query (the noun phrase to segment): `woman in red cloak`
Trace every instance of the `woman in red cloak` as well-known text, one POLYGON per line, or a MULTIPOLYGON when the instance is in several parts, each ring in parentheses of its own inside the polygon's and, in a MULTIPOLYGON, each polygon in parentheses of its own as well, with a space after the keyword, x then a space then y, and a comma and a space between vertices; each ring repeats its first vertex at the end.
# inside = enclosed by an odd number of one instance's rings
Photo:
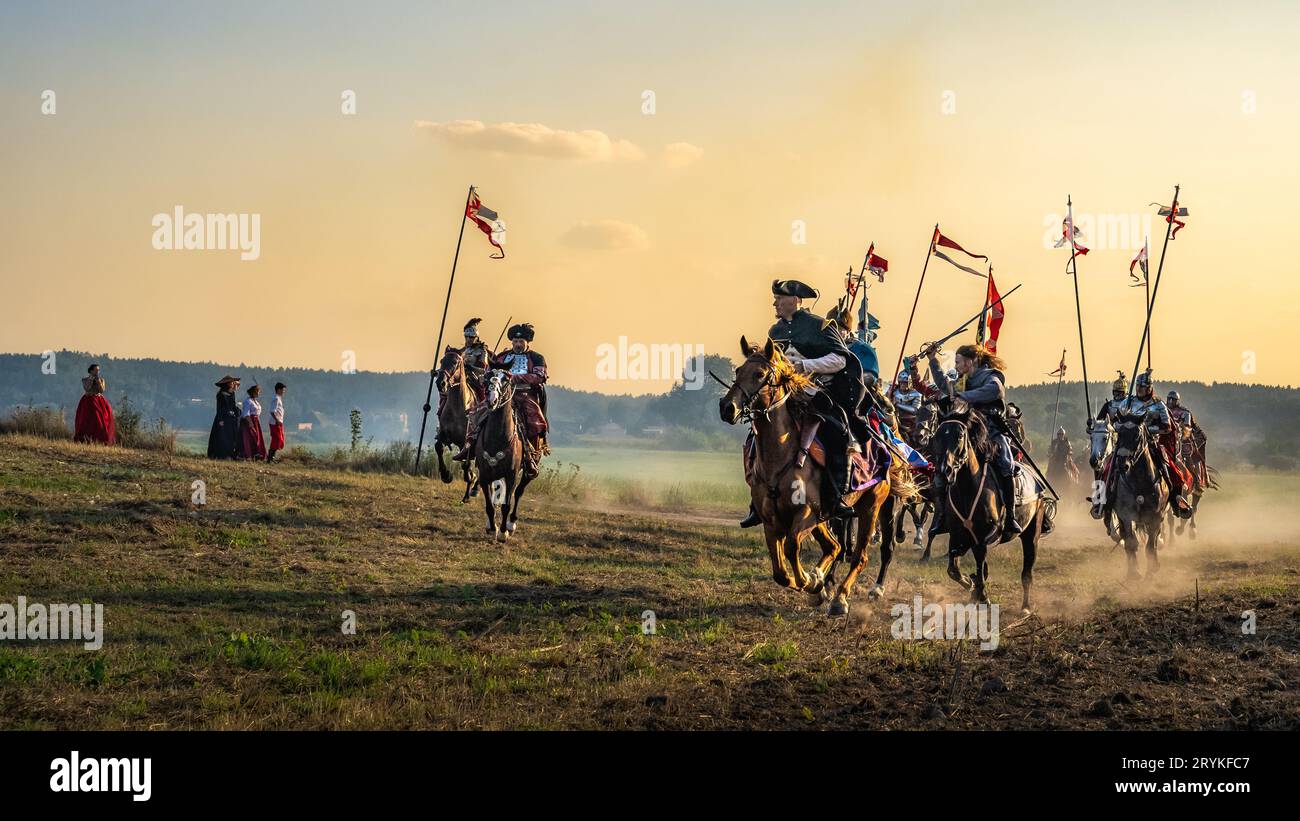
POLYGON ((115 426, 114 415, 110 404, 104 396, 105 382, 99 375, 100 369, 98 364, 91 364, 88 369, 88 376, 82 379, 84 393, 78 405, 75 418, 74 442, 97 442, 111 445, 115 443, 115 426))

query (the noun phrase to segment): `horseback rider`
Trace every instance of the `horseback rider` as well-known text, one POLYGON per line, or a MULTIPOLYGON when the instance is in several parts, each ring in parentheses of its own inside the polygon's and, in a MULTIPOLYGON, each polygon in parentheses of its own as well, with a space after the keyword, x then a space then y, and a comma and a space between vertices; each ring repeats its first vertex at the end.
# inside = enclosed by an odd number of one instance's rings
MULTIPOLYGON (((1117 420, 1117 411, 1120 404, 1127 398, 1129 385, 1128 380, 1123 371, 1117 371, 1118 375, 1112 384, 1112 398, 1103 403, 1096 416, 1097 421, 1108 421, 1113 425, 1117 420)), ((1093 422, 1089 419, 1089 431, 1093 422)))
MULTIPOLYGON (((1176 430, 1176 439, 1180 444, 1180 456, 1193 456, 1196 469, 1195 479, 1198 487, 1203 487, 1208 484, 1208 469, 1205 458, 1206 435, 1197 422, 1191 410, 1182 404, 1178 390, 1170 390, 1167 396, 1167 407, 1171 420, 1176 430)), ((1184 457, 1185 466, 1191 469, 1192 463, 1184 457)))
POLYGON ((1057 429, 1049 446, 1048 459, 1048 469, 1049 475, 1053 473, 1063 474, 1071 481, 1077 481, 1078 469, 1074 462, 1072 445, 1065 429, 1062 425, 1057 429))
POLYGON ((483 319, 473 317, 464 327, 464 334, 465 344, 461 351, 464 361, 465 377, 473 390, 477 401, 481 402, 485 394, 485 389, 482 378, 490 367, 490 359, 491 355, 485 344, 478 335, 477 326, 483 319))
MULTIPOLYGON (((544 386, 548 377, 545 358, 530 347, 535 335, 533 325, 526 323, 512 325, 507 334, 511 342, 511 349, 500 354, 490 360, 490 368, 507 370, 514 387, 513 409, 524 424, 525 434, 523 472, 530 479, 538 474, 540 458, 550 452, 547 442, 548 423, 546 417, 546 395, 544 386)), ((466 448, 452 458, 457 461, 467 461, 473 454, 479 429, 488 412, 487 404, 479 403, 471 416, 466 448)))
MULTIPOLYGON (((816 316, 801 305, 803 299, 819 297, 818 291, 798 280, 774 280, 772 284, 773 303, 777 321, 769 330, 768 337, 780 347, 797 372, 811 376, 814 386, 806 389, 812 396, 812 407, 820 421, 819 433, 824 445, 831 502, 826 507, 831 517, 854 516, 854 509, 845 503, 843 497, 849 490, 851 479, 850 447, 853 440, 849 426, 857 428, 867 423, 858 414, 863 392, 860 361, 850 353, 834 321, 816 316)), ((750 514, 740 523, 741 527, 752 527, 762 522, 751 503, 750 514)))
MULTIPOLYGON (((981 344, 967 344, 958 348, 955 355, 955 366, 960 378, 965 380, 964 388, 958 389, 938 362, 938 347, 932 343, 922 348, 922 354, 928 358, 931 371, 938 386, 947 395, 968 402, 972 409, 980 413, 988 424, 990 437, 995 446, 992 464, 998 479, 1004 514, 1002 542, 1009 541, 1024 530, 1015 520, 1015 501, 1013 444, 1007 433, 1009 425, 1006 415, 1004 362, 981 344)), ((941 487, 942 477, 936 475, 936 487, 941 487)))
POLYGON ((896 384, 890 393, 890 398, 897 413, 899 426, 905 439, 911 440, 916 424, 916 419, 923 401, 923 396, 919 391, 913 388, 913 375, 907 370, 903 370, 898 376, 896 384))
POLYGON ((1148 432, 1154 436, 1159 446, 1155 449, 1161 456, 1154 461, 1171 485, 1171 500, 1175 514, 1183 518, 1191 517, 1192 508, 1185 495, 1191 484, 1191 477, 1178 461, 1175 451, 1175 430, 1167 406, 1155 395, 1150 370, 1136 377, 1134 385, 1134 394, 1125 398, 1113 411, 1121 419, 1130 418, 1139 423, 1148 418, 1155 420, 1148 423, 1148 432))

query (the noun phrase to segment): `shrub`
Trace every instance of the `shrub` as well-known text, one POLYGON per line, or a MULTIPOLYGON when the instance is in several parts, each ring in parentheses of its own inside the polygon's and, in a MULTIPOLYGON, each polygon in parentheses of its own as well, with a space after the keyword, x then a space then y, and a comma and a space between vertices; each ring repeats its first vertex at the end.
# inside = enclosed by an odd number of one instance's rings
POLYGON ((15 408, 0 420, 0 434, 24 434, 53 439, 69 439, 72 434, 68 426, 63 409, 44 406, 29 405, 15 408))

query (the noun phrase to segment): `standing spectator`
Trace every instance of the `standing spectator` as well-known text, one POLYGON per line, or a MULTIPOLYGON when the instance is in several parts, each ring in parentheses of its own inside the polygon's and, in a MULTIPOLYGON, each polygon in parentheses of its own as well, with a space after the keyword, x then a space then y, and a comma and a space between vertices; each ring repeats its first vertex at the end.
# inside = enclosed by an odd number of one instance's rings
POLYGON ((210 435, 208 450, 208 457, 214 459, 234 459, 238 457, 241 448, 239 433, 240 415, 236 393, 241 383, 237 377, 227 375, 215 384, 220 390, 216 396, 216 414, 210 435))
POLYGON ((240 426, 242 434, 243 450, 243 458, 255 460, 264 460, 267 456, 260 424, 261 404, 258 398, 260 394, 260 386, 256 384, 247 389, 248 397, 244 400, 240 417, 240 426))
POLYGON ((78 405, 75 417, 74 442, 97 442, 110 445, 116 443, 114 415, 110 404, 105 397, 105 382, 100 375, 100 366, 92 363, 88 369, 88 376, 81 379, 84 393, 78 405))
POLYGON ((273 462, 276 452, 285 448, 284 431, 284 407, 283 398, 286 387, 284 383, 278 381, 274 387, 274 400, 271 414, 272 418, 269 426, 270 434, 269 451, 266 462, 273 462))

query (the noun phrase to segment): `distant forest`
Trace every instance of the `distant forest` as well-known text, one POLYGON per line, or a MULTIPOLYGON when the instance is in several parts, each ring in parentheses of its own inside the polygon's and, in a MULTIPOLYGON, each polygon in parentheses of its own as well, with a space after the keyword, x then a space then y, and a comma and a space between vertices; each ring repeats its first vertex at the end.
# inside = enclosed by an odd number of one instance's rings
MULTIPOLYGON (((125 399, 148 420, 163 419, 175 429, 207 431, 214 415, 215 381, 227 372, 242 377, 245 388, 257 379, 268 394, 277 380, 288 385, 286 424, 291 443, 347 443, 351 410, 361 411, 363 437, 379 442, 417 439, 429 372, 388 373, 327 371, 297 368, 253 368, 243 365, 174 362, 155 359, 124 359, 63 350, 55 355, 55 374, 43 373, 44 358, 34 354, 0 354, 0 413, 29 404, 63 409, 70 425, 81 394, 81 379, 91 361, 100 363, 110 401, 117 407, 125 399), (298 430, 299 423, 311 424, 310 430, 298 430)), ((725 450, 738 446, 745 430, 721 423, 716 407, 721 387, 709 378, 700 390, 687 390, 683 381, 661 395, 615 396, 548 385, 552 443, 617 445, 621 442, 683 450, 725 450)), ((1300 390, 1256 385, 1157 382, 1160 395, 1176 387, 1209 436, 1211 463, 1223 468, 1300 469, 1300 390)), ((1044 453, 1051 431, 1057 387, 1052 383, 1011 387, 1009 398, 1021 407, 1035 453, 1044 453)), ((1083 383, 1066 382, 1062 388, 1058 423, 1069 431, 1077 455, 1087 457, 1083 383)), ((723 356, 705 355, 704 367, 729 380, 735 365, 723 356)), ((1110 394, 1108 382, 1090 385, 1093 410, 1110 394)), ((428 439, 437 422, 431 417, 428 439)))

